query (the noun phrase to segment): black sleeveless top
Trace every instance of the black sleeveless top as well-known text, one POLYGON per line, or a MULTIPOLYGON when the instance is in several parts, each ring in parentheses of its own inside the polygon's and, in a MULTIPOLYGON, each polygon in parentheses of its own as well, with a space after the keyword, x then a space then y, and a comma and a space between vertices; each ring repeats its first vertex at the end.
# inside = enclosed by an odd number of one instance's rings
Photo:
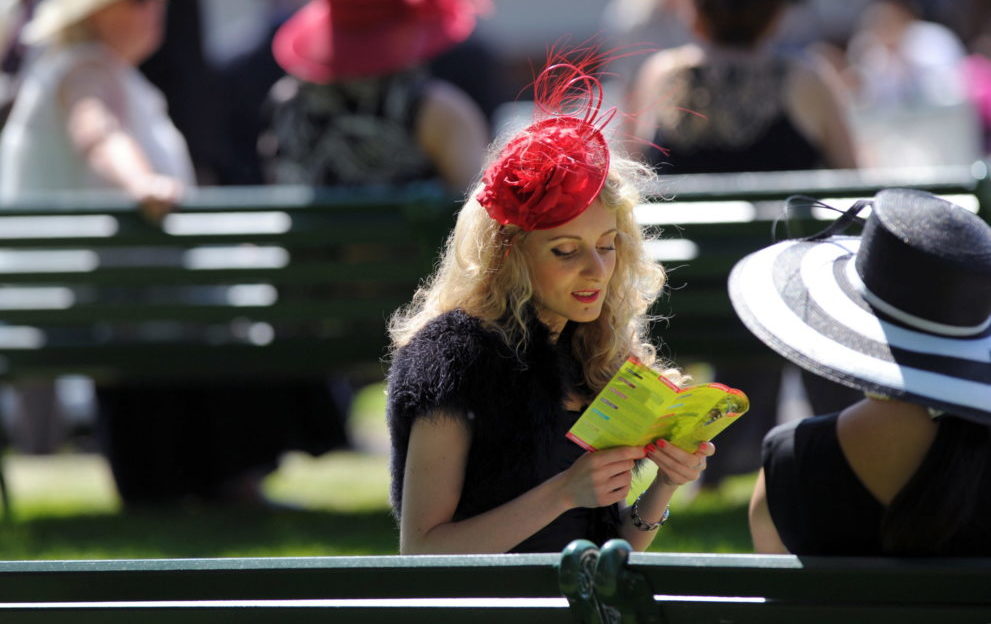
POLYGON ((766 435, 763 445, 763 463, 769 510, 782 542, 791 553, 809 555, 882 555, 878 531, 885 509, 861 483, 843 456, 836 434, 837 413, 780 424, 766 435))
POLYGON ((649 150, 645 159, 663 174, 711 173, 753 171, 775 171, 813 169, 823 165, 822 150, 804 136, 789 116, 784 103, 785 87, 791 62, 777 57, 755 56, 738 59, 718 59, 706 65, 681 68, 669 77, 670 92, 662 94, 664 105, 659 115, 659 127, 653 139, 653 144, 670 151, 666 154, 655 148, 649 150))
POLYGON ((416 140, 415 127, 430 77, 422 70, 414 69, 405 72, 324 85, 305 82, 290 76, 283 77, 272 89, 268 105, 271 126, 263 135, 259 148, 266 162, 269 178, 279 184, 304 184, 313 186, 399 184, 436 178, 436 169, 416 140))
MULTIPOLYGON (((788 422, 773 429, 765 437, 763 448, 763 463, 769 511, 783 543, 792 554, 803 555, 881 556, 895 554, 883 551, 881 539, 881 527, 886 509, 864 486, 846 460, 837 437, 838 413, 788 422)), ((976 521, 952 537, 939 550, 938 554, 957 556, 988 556, 991 552, 991 471, 985 470, 983 475, 972 475, 981 481, 980 490, 985 493, 977 503, 976 521)), ((931 452, 919 467, 918 472, 946 470, 946 466, 936 465, 931 452)))
MULTIPOLYGON (((556 343, 551 343, 547 328, 532 315, 529 324, 530 338, 521 353, 513 350, 498 333, 457 309, 433 319, 396 353, 389 371, 387 410, 391 442, 392 502, 395 515, 400 516, 405 465, 410 433, 415 420, 440 411, 464 419, 472 434, 460 499, 453 520, 466 519, 502 505, 569 467, 585 451, 564 436, 580 414, 563 408, 566 389, 581 389, 580 368, 569 347, 575 324, 569 322, 556 343)), ((574 539, 587 539, 599 544, 618 536, 620 521, 619 506, 571 509, 513 548, 509 552, 559 552, 574 539)))

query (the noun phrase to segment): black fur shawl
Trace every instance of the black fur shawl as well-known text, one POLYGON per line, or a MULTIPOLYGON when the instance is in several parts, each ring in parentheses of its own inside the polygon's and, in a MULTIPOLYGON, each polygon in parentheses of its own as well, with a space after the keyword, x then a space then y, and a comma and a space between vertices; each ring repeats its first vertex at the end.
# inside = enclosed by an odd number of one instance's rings
MULTIPOLYGON (((552 343, 546 327, 531 315, 529 344, 519 356, 495 332, 484 327, 479 320, 457 309, 432 320, 406 345, 397 351, 389 372, 387 416, 391 437, 392 502, 395 515, 399 516, 408 443, 412 424, 417 417, 440 410, 467 420, 473 434, 461 499, 454 519, 473 516, 508 501, 550 477, 535 458, 558 441, 553 422, 562 418, 564 386, 574 387, 579 369, 573 359, 552 343)), ((557 344, 570 345, 570 332, 567 327, 557 344)))

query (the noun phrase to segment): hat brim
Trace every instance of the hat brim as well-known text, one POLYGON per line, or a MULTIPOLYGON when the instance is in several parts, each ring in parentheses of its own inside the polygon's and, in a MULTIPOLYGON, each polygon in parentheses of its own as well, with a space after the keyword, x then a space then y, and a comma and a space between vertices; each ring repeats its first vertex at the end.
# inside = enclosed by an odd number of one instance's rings
POLYGON ((331 5, 323 2, 309 2, 281 26, 274 37, 272 48, 276 61, 287 73, 306 81, 321 84, 390 74, 417 66, 430 60, 468 38, 476 26, 475 10, 465 2, 460 12, 445 16, 439 15, 378 24, 352 31, 335 26, 331 5))
MULTIPOLYGON (((729 278, 729 296, 738 315, 752 333, 784 357, 815 374, 855 388, 880 393, 937 408, 985 424, 991 424, 991 329, 967 338, 948 338, 912 329, 885 317, 864 300, 853 262, 861 241, 856 237, 835 237, 819 242, 786 241, 747 256, 734 267, 729 278)), ((919 285, 919 296, 926 296, 924 283, 919 285)))
POLYGON ((67 28, 82 21, 93 13, 120 0, 94 0, 78 1, 73 3, 50 0, 39 5, 32 18, 25 26, 20 37, 21 41, 28 45, 36 45, 49 43, 54 37, 67 28))

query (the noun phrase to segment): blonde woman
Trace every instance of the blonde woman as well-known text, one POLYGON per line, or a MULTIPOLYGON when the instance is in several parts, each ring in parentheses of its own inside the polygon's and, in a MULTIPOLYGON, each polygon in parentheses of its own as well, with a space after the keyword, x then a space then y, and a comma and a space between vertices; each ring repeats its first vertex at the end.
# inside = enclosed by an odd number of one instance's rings
POLYGON ((388 415, 392 440, 393 505, 400 522, 400 550, 404 553, 558 552, 573 539, 605 540, 621 536, 639 550, 648 547, 666 516, 670 498, 679 486, 698 478, 714 448, 708 442, 692 454, 662 443, 645 448, 623 447, 587 453, 564 437, 581 411, 630 354, 650 363, 657 359, 646 337, 647 309, 664 285, 664 271, 648 258, 632 210, 639 200, 636 181, 646 174, 640 166, 612 158, 601 131, 613 114, 598 111, 599 83, 591 73, 603 59, 587 58, 575 65, 553 61, 535 83, 536 100, 543 117, 509 140, 483 172, 482 182, 463 206, 439 267, 409 305, 392 319, 393 360, 389 376, 388 415), (646 457, 658 465, 657 476, 631 508, 624 507, 636 460, 646 457), (575 113, 575 101, 585 104, 575 113))

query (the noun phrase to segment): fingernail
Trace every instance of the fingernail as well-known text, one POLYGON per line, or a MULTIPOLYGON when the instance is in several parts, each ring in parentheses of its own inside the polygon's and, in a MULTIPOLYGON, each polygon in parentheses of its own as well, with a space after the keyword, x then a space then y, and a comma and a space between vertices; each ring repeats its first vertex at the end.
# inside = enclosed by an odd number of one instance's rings
POLYGON ((664 448, 667 444, 666 440, 661 439, 656 442, 656 443, 659 448, 664 448))

